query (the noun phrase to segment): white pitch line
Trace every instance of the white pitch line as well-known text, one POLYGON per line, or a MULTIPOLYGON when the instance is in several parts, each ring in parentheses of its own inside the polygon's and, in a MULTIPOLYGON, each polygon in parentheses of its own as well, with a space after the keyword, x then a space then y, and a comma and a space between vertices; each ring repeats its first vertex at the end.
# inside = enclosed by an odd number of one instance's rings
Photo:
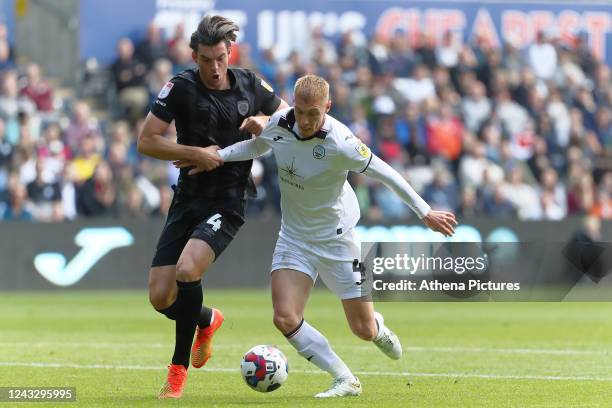
MULTIPOLYGON (((463 346, 408 346, 403 348, 406 351, 431 352, 442 352, 455 353, 459 352, 468 353, 518 354, 566 355, 581 355, 612 356, 612 350, 587 350, 565 349, 507 348, 461 347, 463 346)), ((0 346, 15 347, 47 347, 52 346, 75 347, 112 348, 153 348, 158 349, 173 348, 172 344, 168 343, 126 343, 72 342, 0 342, 0 346)), ((222 349, 229 349, 244 350, 248 349, 251 345, 243 344, 222 344, 215 344, 215 348, 222 349)), ((339 349, 362 350, 370 350, 372 347, 368 345, 359 346, 357 345, 334 344, 334 347, 339 349)))
MULTIPOLYGON (((355 371, 355 374, 367 376, 422 377, 461 378, 472 378, 502 380, 532 380, 555 381, 593 381, 612 382, 612 377, 567 376, 549 376, 527 375, 503 375, 471 373, 430 373, 408 372, 361 371, 355 371)), ((15 362, 0 362, 0 366, 11 367, 55 368, 94 369, 127 370, 165 370, 166 368, 162 366, 128 365, 86 364, 56 363, 15 362)), ((238 368, 204 368, 199 371, 212 372, 230 372, 239 373, 238 368)), ((325 372, 314 370, 291 370, 290 373, 323 375, 325 372)))

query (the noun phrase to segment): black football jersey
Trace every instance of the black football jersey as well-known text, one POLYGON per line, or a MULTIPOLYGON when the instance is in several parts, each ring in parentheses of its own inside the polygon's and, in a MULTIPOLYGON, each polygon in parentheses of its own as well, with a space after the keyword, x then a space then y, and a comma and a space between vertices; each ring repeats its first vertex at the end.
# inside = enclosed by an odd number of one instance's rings
MULTIPOLYGON (((197 69, 188 69, 176 75, 163 87, 151 108, 151 112, 160 119, 169 123, 174 119, 177 132, 177 143, 185 145, 205 147, 212 145, 217 145, 224 148, 237 142, 250 139, 251 135, 247 132, 240 132, 239 128, 245 118, 256 115, 259 111, 269 116, 275 112, 281 102, 269 85, 249 70, 233 68, 229 68, 230 90, 212 90, 205 87, 201 81, 197 69)), ((178 193, 184 195, 223 198, 246 198, 252 161, 227 163, 211 172, 205 172, 191 176, 187 174, 189 169, 181 169, 178 184, 178 193)))

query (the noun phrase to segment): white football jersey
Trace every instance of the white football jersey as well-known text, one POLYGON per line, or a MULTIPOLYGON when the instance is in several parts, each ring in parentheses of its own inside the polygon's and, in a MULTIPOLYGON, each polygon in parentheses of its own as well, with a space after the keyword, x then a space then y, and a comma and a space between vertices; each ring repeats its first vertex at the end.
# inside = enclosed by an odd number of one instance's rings
POLYGON ((280 234, 285 237, 307 241, 316 241, 329 240, 343 235, 358 223, 360 211, 356 195, 347 181, 348 171, 361 172, 366 170, 372 159, 372 154, 369 148, 353 135, 349 128, 328 114, 321 129, 311 137, 304 139, 299 136, 293 108, 288 108, 274 114, 260 136, 273 151, 276 159, 278 171, 278 180, 281 192, 282 221, 280 234))

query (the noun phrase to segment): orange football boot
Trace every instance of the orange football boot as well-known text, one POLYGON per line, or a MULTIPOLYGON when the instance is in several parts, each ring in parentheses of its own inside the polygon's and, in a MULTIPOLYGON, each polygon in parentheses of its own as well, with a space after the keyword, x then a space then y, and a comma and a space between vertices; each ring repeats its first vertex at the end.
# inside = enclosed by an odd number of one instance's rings
POLYGON ((212 324, 208 327, 201 329, 197 326, 196 327, 195 339, 191 351, 191 362, 193 367, 199 368, 206 364, 212 354, 212 339, 215 331, 220 328, 224 320, 223 314, 217 309, 213 308, 213 316, 214 316, 212 324))
POLYGON ((166 383, 162 387, 159 392, 158 399, 174 398, 181 398, 187 377, 187 369, 182 365, 178 365, 172 364, 168 366, 168 374, 166 383))

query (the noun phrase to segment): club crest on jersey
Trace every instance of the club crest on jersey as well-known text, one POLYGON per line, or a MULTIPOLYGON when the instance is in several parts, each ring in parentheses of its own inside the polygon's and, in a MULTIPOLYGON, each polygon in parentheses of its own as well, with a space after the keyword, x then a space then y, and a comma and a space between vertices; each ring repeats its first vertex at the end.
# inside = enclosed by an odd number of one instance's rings
POLYGON ((370 150, 366 145, 361 142, 359 142, 359 143, 355 148, 356 150, 362 157, 367 158, 370 156, 370 150))
POLYGON ((313 149, 313 157, 316 159, 322 159, 324 158, 326 153, 325 148, 321 145, 315 145, 313 149))
POLYGON ((247 100, 242 100, 237 102, 237 108, 240 115, 245 116, 248 112, 249 108, 249 104, 247 100))
POLYGON ((164 86, 160 91, 158 95, 158 99, 162 99, 166 98, 169 94, 174 85, 172 82, 167 82, 164 86))

